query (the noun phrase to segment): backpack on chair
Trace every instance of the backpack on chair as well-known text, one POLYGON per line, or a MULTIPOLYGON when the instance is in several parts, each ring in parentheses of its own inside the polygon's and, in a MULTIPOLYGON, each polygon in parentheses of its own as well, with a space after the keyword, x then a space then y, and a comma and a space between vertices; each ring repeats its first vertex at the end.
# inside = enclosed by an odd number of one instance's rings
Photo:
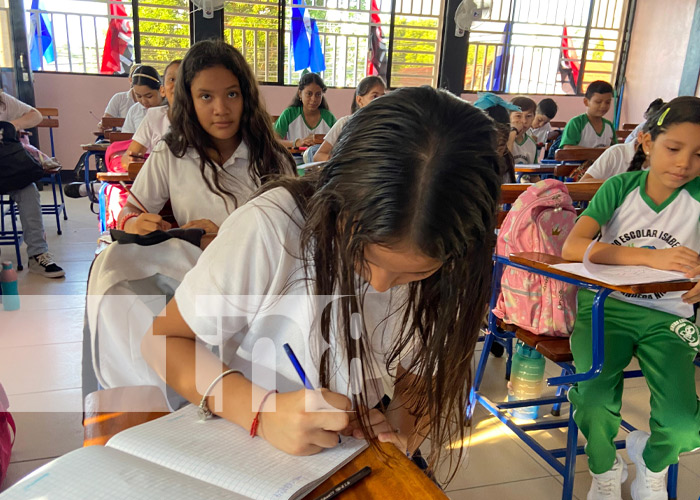
POLYGON ((0 487, 5 477, 10 463, 11 452, 14 442, 16 434, 16 430, 15 423, 11 414, 7 410, 9 406, 9 401, 1 384, 0 386, 0 487))
MULTIPOLYGON (((560 256, 564 242, 574 225, 577 215, 565 185, 558 180, 546 179, 531 186, 519 196, 506 216, 498 235, 496 253, 505 257, 518 252, 537 252, 560 256)), ((521 270, 511 266, 505 266, 501 280, 501 290, 496 306, 493 311, 498 318, 538 335, 568 336, 573 328, 576 312, 576 288, 572 285, 540 275, 521 270)))

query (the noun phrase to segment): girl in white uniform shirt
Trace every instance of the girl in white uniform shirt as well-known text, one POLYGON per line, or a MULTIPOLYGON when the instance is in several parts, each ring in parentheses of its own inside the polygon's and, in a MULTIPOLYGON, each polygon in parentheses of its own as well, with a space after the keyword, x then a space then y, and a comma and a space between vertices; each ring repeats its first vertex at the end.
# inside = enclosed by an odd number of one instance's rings
POLYGON ((274 182, 227 219, 217 237, 203 253, 141 344, 144 357, 170 386, 192 402, 217 413, 288 453, 305 455, 338 445, 338 433, 392 443, 411 455, 427 435, 431 438, 431 462, 436 465, 450 442, 460 442, 465 433, 464 409, 471 376, 471 361, 488 293, 500 181, 493 122, 470 104, 442 90, 422 87, 400 89, 360 109, 350 121, 320 175, 274 182), (317 391, 306 391, 282 347, 289 342, 317 391), (377 405, 384 393, 382 378, 394 382, 393 398, 387 408, 377 405), (218 345, 221 358, 209 351, 203 344, 218 345))
POLYGON ((275 174, 293 174, 295 165, 289 153, 276 140, 266 112, 261 102, 256 79, 242 55, 233 47, 222 42, 202 41, 192 46, 182 61, 171 107, 172 129, 155 148, 144 165, 132 187, 131 192, 149 212, 145 214, 131 196, 119 216, 119 227, 128 232, 146 234, 158 229, 166 229, 170 226, 157 214, 170 199, 175 219, 181 228, 202 228, 208 233, 216 233, 220 225, 233 210, 245 203, 252 192, 263 184, 268 176, 275 174))
POLYGON ((164 89, 159 75, 156 69, 150 66, 142 65, 135 70, 132 77, 132 90, 137 101, 128 111, 123 125, 121 130, 125 133, 135 133, 138 127, 145 116, 148 109, 162 105, 165 97, 164 89))
POLYGON ((326 161, 330 158, 333 147, 337 141, 344 127, 347 122, 357 110, 363 107, 376 98, 385 95, 386 90, 386 86, 383 79, 379 76, 367 76, 358 85, 354 94, 351 109, 352 114, 339 118, 324 138, 324 140, 320 147, 313 157, 313 161, 326 161))
MULTIPOLYGON (((126 168, 130 162, 144 157, 144 154, 150 153, 158 142, 166 135, 170 128, 169 104, 148 109, 146 115, 137 129, 127 150, 121 159, 122 165, 126 168)), ((173 102, 176 77, 181 60, 177 59, 169 63, 164 72, 164 92, 168 103, 173 102)))

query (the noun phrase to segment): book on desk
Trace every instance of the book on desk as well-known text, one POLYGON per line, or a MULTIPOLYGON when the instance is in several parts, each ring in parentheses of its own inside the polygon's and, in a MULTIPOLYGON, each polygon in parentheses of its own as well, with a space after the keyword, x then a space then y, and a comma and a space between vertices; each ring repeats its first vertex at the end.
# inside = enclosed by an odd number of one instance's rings
POLYGON ((226 499, 294 499, 303 497, 334 472, 355 457, 368 446, 366 441, 343 437, 342 443, 315 455, 302 457, 289 455, 275 448, 262 438, 251 438, 247 430, 223 419, 199 420, 196 407, 190 405, 174 413, 118 433, 104 446, 90 446, 73 451, 41 467, 0 495, 2 500, 104 498, 191 500, 199 498, 211 500, 226 499))

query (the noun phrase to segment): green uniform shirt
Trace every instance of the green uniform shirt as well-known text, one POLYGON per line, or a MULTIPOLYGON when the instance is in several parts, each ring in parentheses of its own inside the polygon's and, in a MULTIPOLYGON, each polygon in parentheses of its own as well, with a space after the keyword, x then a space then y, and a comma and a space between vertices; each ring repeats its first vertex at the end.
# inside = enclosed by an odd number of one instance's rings
POLYGON ((585 113, 571 119, 564 128, 560 145, 562 147, 566 145, 572 145, 590 148, 599 147, 607 147, 617 142, 612 123, 603 117, 603 129, 599 135, 589 121, 588 115, 585 113))
POLYGON ((311 127, 304 119, 302 106, 289 106, 279 117, 274 126, 277 133, 284 139, 293 141, 297 139, 302 139, 312 134, 326 134, 336 122, 334 115, 328 109, 320 109, 321 118, 315 127, 311 127))

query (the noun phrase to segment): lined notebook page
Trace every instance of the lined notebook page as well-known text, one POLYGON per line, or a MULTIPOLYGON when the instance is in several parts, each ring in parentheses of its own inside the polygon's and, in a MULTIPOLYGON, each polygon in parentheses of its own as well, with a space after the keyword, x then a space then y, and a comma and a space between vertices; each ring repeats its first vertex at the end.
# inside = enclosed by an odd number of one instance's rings
POLYGON ((175 413, 124 431, 113 437, 107 445, 196 478, 253 499, 272 499, 279 500, 297 498, 330 475, 367 447, 366 441, 344 438, 341 444, 318 454, 304 457, 292 456, 278 450, 261 438, 251 438, 247 430, 220 418, 199 421, 196 406, 190 405, 175 413))
POLYGON ((1 500, 27 500, 31 499, 72 500, 84 499, 99 500, 127 499, 132 500, 192 500, 196 499, 219 500, 242 500, 246 497, 237 495, 218 487, 189 477, 111 448, 99 446, 91 446, 73 451, 41 467, 0 495, 1 500))

